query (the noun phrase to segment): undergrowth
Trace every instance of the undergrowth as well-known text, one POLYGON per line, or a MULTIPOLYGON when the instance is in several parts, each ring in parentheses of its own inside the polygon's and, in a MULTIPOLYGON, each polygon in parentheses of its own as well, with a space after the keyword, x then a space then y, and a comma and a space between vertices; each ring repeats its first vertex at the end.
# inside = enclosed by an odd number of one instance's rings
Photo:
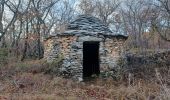
POLYGON ((155 78, 148 80, 140 78, 135 77, 132 73, 126 73, 126 77, 121 75, 125 75, 122 69, 124 63, 120 62, 121 67, 114 72, 119 76, 105 78, 97 77, 93 79, 86 82, 79 82, 64 78, 59 77, 53 74, 52 73, 56 73, 54 71, 51 73, 45 73, 54 68, 63 60, 59 59, 54 62, 49 64, 42 60, 36 60, 32 61, 30 60, 22 62, 18 61, 19 62, 11 62, 0 68, 0 100, 11 100, 9 99, 16 100, 170 100, 170 78, 169 80, 170 73, 166 73, 166 75, 162 75, 162 73, 159 69, 155 69, 155 78))

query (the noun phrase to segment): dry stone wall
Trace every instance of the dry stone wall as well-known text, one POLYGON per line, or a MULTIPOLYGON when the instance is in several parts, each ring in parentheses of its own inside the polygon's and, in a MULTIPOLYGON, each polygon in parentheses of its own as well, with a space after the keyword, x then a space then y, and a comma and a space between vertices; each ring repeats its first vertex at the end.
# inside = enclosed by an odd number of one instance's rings
POLYGON ((84 36, 58 36, 52 37, 45 41, 45 51, 44 58, 47 59, 48 62, 52 62, 58 55, 62 54, 64 58, 63 63, 60 70, 62 72, 69 73, 70 77, 77 80, 77 79, 81 81, 82 80, 83 62, 83 42, 88 41, 96 41, 100 42, 99 52, 100 62, 100 71, 103 72, 108 71, 112 69, 116 66, 117 60, 120 58, 122 51, 123 44, 125 40, 116 38, 117 37, 112 37, 108 38, 103 36, 91 36, 88 35, 84 36))
POLYGON ((105 71, 103 72, 111 70, 115 67, 117 66, 117 62, 121 56, 123 51, 123 46, 124 40, 119 39, 115 38, 106 38, 106 40, 100 43, 100 61, 101 61, 100 65, 101 71, 105 71))
POLYGON ((120 34, 114 34, 107 26, 103 24, 101 20, 95 17, 88 15, 80 15, 72 22, 68 24, 66 31, 59 33, 55 34, 55 36, 48 38, 45 42, 45 51, 44 58, 49 62, 51 62, 57 58, 61 55, 63 56, 63 63, 61 67, 60 66, 60 71, 66 73, 73 78, 78 79, 81 81, 83 68, 83 43, 86 41, 95 41, 100 42, 99 50, 100 62, 100 71, 103 72, 108 71, 112 69, 117 65, 117 61, 118 61, 121 55, 122 51, 122 46, 124 42, 127 38, 127 36, 120 34))
POLYGON ((47 62, 52 62, 59 54, 65 57, 67 57, 69 54, 71 50, 71 44, 73 44, 72 42, 76 40, 76 37, 70 36, 61 36, 63 37, 58 36, 56 37, 52 37, 45 41, 44 46, 45 47, 44 58, 47 59, 47 62))

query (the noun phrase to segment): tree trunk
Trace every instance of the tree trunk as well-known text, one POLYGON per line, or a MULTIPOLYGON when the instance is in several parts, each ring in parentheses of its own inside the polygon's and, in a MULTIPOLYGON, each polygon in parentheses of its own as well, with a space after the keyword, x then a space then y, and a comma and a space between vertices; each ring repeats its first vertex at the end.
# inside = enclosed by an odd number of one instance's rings
POLYGON ((37 36, 38 34, 37 39, 37 45, 38 55, 38 59, 41 59, 41 32, 40 34, 41 28, 40 30, 41 26, 40 27, 41 24, 39 16, 37 19, 37 30, 36 28, 37 32, 37 36))
POLYGON ((29 33, 28 26, 29 28, 28 24, 29 24, 27 19, 26 30, 26 35, 24 47, 23 54, 21 60, 22 62, 26 57, 27 53, 28 41, 28 31, 29 33))

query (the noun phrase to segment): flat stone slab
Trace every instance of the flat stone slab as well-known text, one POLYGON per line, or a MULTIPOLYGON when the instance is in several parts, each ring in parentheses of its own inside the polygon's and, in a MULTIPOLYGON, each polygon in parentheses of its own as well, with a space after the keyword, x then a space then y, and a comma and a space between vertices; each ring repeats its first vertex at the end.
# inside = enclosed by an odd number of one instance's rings
POLYGON ((89 36, 85 36, 83 37, 79 37, 77 41, 81 42, 88 41, 96 41, 100 42, 104 40, 101 38, 89 36))

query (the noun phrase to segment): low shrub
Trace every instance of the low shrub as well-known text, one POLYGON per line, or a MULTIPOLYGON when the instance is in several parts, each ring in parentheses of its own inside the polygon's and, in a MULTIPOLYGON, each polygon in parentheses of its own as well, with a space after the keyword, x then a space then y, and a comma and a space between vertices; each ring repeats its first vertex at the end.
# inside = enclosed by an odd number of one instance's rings
POLYGON ((110 69, 107 71, 102 72, 100 73, 100 77, 105 78, 110 78, 111 77, 115 80, 119 81, 123 80, 126 73, 126 69, 127 63, 125 58, 121 57, 122 58, 119 58, 117 62, 115 67, 111 69, 110 69))
POLYGON ((63 61, 63 57, 64 59, 63 55, 59 54, 52 62, 46 62, 46 68, 44 70, 45 73, 48 74, 52 74, 59 75, 60 73, 59 69, 61 68, 63 61))
POLYGON ((8 57, 8 49, 6 48, 0 48, 0 66, 2 66, 8 63, 7 59, 8 57))

